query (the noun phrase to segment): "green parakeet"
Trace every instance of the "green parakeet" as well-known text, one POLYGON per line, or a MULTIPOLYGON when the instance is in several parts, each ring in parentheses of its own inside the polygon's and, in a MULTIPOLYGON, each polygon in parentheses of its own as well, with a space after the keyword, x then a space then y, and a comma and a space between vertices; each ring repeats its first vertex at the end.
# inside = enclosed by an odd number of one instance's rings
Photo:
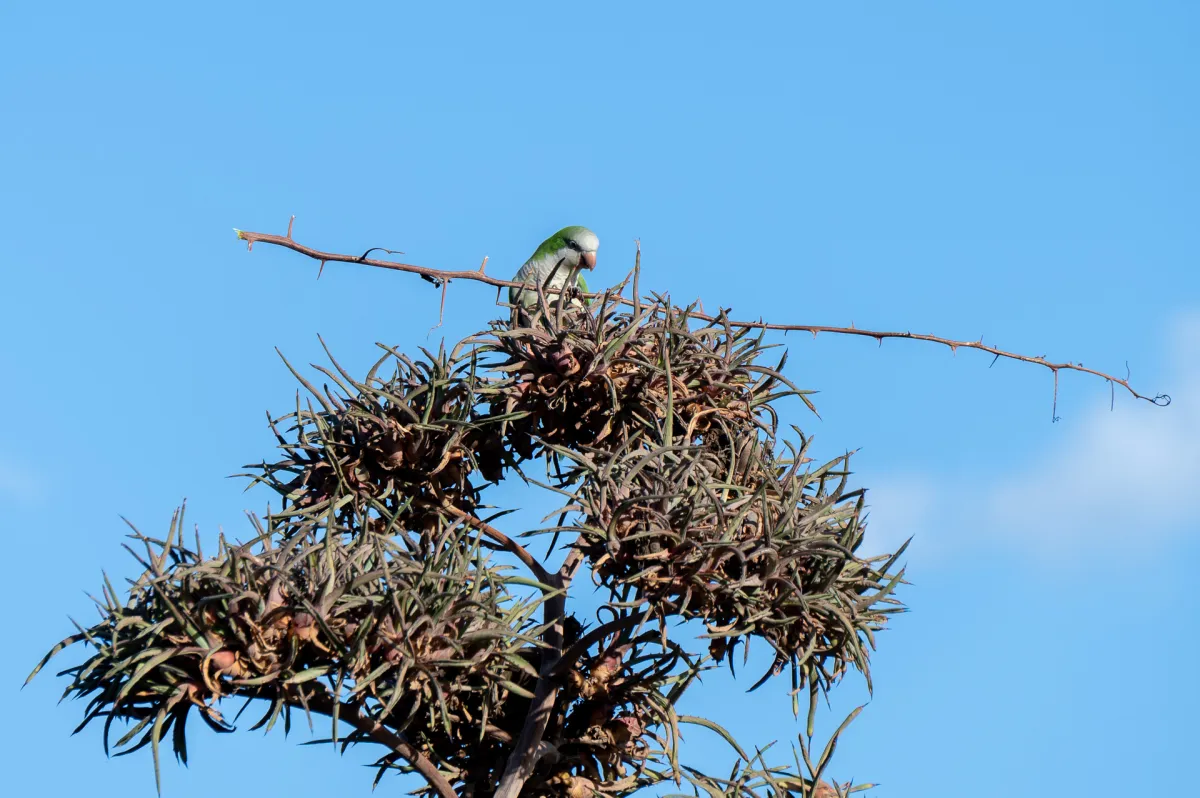
MULTIPOLYGON (((519 269, 513 280, 533 285, 542 285, 550 289, 562 290, 571 274, 577 274, 577 283, 581 291, 587 292, 587 286, 580 272, 584 269, 592 270, 595 266, 599 240, 595 233, 583 226, 569 226, 560 230, 543 242, 534 253, 519 269), (553 272, 553 278, 547 282, 553 272)), ((509 300, 511 304, 531 309, 538 302, 536 289, 528 290, 513 287, 509 289, 509 300)), ((548 300, 553 300, 556 296, 548 295, 548 300)))

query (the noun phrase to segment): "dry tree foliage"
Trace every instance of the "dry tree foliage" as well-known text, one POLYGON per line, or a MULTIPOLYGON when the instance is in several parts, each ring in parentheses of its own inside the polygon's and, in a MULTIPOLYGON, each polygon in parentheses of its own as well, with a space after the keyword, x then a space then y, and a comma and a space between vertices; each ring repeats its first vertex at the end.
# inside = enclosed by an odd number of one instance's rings
POLYGON ((844 795, 864 788, 821 781, 838 734, 821 753, 811 751, 812 713, 820 696, 852 668, 867 674, 876 633, 901 606, 891 593, 904 578, 897 557, 861 558, 863 492, 848 488, 849 454, 818 465, 802 432, 782 439, 775 407, 785 397, 810 398, 786 378, 761 335, 657 298, 619 301, 616 289, 585 306, 542 299, 537 310, 415 359, 388 347, 366 377, 357 381, 331 357, 319 389, 293 369, 310 396, 287 415, 269 420, 279 453, 253 467, 250 477, 283 497, 282 508, 260 520, 246 544, 225 542, 210 556, 184 545, 182 510, 162 541, 134 533, 144 571, 123 595, 105 579, 98 623, 59 643, 46 658, 78 643, 90 656, 66 671, 68 695, 89 699, 81 727, 98 720, 120 754, 151 746, 157 771, 163 741, 186 761, 188 718, 194 714, 216 731, 232 731, 226 699, 262 700, 257 727, 290 726, 296 712, 332 717, 330 743, 380 745, 377 780, 391 770, 420 773, 427 796, 621 796, 650 785, 687 784, 710 795, 844 795), (809 698, 809 724, 796 753, 803 772, 770 765, 759 748, 752 757, 714 721, 677 714, 675 704, 700 673, 756 638, 772 648, 775 661, 757 685, 787 670, 794 694, 809 698), (556 524, 524 533, 565 541, 566 562, 554 572, 482 514, 485 488, 514 474, 563 497, 556 524), (699 725, 723 735, 739 756, 729 776, 705 774, 680 762, 680 724, 699 725), (566 592, 583 565, 608 596, 604 622, 584 623, 567 610, 566 592), (702 622, 705 640, 681 639, 669 620, 702 622), (502 564, 496 550, 513 555, 519 567, 502 564))

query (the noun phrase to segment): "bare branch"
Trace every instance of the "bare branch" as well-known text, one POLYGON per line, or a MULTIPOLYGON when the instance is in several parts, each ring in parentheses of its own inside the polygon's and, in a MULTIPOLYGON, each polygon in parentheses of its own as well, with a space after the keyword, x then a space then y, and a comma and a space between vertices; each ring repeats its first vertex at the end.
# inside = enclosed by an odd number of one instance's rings
POLYGON ((536 753, 541 743, 552 712, 559 688, 559 680, 552 675, 562 652, 563 619, 565 615, 567 592, 576 571, 584 558, 578 546, 573 546, 554 580, 560 591, 548 597, 544 604, 545 622, 549 625, 544 635, 543 662, 531 705, 523 727, 496 791, 495 798, 517 798, 537 763, 536 753))
POLYGON ((504 549, 515 555, 533 574, 538 581, 549 588, 554 589, 558 580, 556 576, 550 574, 544 567, 528 550, 502 532, 473 515, 459 509, 448 503, 443 503, 443 509, 460 519, 464 523, 482 533, 496 542, 504 549))
MULTIPOLYGON (((1133 388, 1128 380, 1072 362, 1051 362, 1044 356, 1029 356, 1007 351, 976 341, 960 341, 938 336, 901 331, 880 331, 850 327, 791 324, 774 324, 761 321, 730 321, 729 326, 745 329, 809 332, 815 336, 821 333, 867 337, 881 342, 885 339, 904 339, 922 341, 944 345, 953 352, 960 348, 979 350, 1001 358, 1043 366, 1054 372, 1056 380, 1059 371, 1075 371, 1096 376, 1123 387, 1135 398, 1160 406, 1167 406, 1171 400, 1167 394, 1144 395, 1133 388)), ((451 271, 356 256, 324 252, 299 244, 289 237, 237 230, 239 239, 246 241, 249 249, 256 241, 290 249, 322 262, 335 261, 354 263, 417 274, 439 286, 443 281, 453 279, 473 280, 497 287, 522 287, 524 283, 494 278, 479 270, 451 271)), ((635 272, 635 299, 612 297, 614 301, 637 308, 640 303, 636 295, 638 276, 635 272)), ((718 317, 693 312, 690 317, 698 320, 716 322, 718 317)), ((640 242, 638 242, 638 267, 635 271, 640 273, 640 242)), ((589 298, 600 298, 604 294, 585 294, 589 298)))
MULTIPOLYGON (((434 764, 401 735, 362 713, 358 703, 342 702, 338 710, 338 717, 379 743, 390 749, 409 763, 442 798, 459 798, 449 782, 434 764)), ((307 697, 307 709, 332 717, 334 706, 333 698, 323 691, 318 691, 307 697)))

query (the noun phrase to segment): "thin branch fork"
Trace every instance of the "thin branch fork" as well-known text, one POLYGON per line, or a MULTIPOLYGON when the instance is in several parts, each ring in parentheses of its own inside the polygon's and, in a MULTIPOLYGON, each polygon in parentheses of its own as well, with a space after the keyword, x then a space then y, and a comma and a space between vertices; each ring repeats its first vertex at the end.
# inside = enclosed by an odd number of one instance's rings
MULTIPOLYGON (((541 745, 560 686, 561 672, 568 654, 572 664, 587 647, 578 644, 565 654, 563 650, 563 623, 566 613, 567 592, 584 557, 577 546, 572 547, 558 572, 552 575, 526 548, 483 520, 444 502, 443 508, 466 525, 475 529, 517 557, 547 590, 543 608, 546 630, 543 635, 543 663, 534 692, 534 697, 520 735, 515 744, 494 798, 516 798, 536 766, 541 745)), ((594 634, 585 639, 590 642, 594 634)))
POLYGON ((443 509, 467 525, 491 539, 501 547, 514 555, 527 567, 537 580, 549 590, 555 589, 559 580, 557 576, 550 574, 541 563, 523 546, 499 530, 473 515, 457 508, 447 502, 442 505, 443 509))
MULTIPOLYGON (((401 735, 362 713, 358 705, 350 702, 341 702, 338 708, 338 717, 392 751, 410 764, 442 798, 458 798, 454 789, 446 778, 428 758, 413 746, 401 735)), ((306 708, 329 717, 333 716, 334 700, 327 692, 319 691, 305 698, 306 708)))
MULTIPOLYGON (((960 348, 982 351, 994 356, 993 364, 1000 358, 1043 366, 1053 372, 1055 379, 1055 407, 1057 400, 1058 374, 1063 371, 1074 371, 1092 375, 1124 388, 1132 397, 1160 406, 1167 406, 1171 400, 1167 394, 1145 395, 1132 388, 1128 378, 1122 378, 1072 362, 1053 362, 1042 356, 1029 356, 1003 350, 983 343, 982 338, 976 341, 960 341, 938 336, 901 331, 883 331, 837 326, 769 323, 761 321, 735 321, 692 311, 691 317, 702 321, 726 323, 732 328, 808 332, 815 336, 824 333, 872 338, 881 343, 885 339, 904 339, 928 342, 943 345, 955 352, 960 348)), ((323 252, 298 243, 291 236, 292 222, 287 236, 236 230, 239 239, 246 241, 249 249, 257 242, 283 247, 295 251, 324 264, 331 261, 353 263, 417 274, 444 288, 446 282, 454 279, 471 280, 497 287, 523 287, 524 283, 491 277, 483 272, 483 268, 476 270, 451 271, 365 257, 373 250, 358 256, 323 252)), ((636 286, 639 269, 635 267, 635 295, 633 299, 609 296, 609 300, 637 308, 640 300, 636 286)), ((601 298, 604 294, 586 294, 591 298, 601 298)), ((637 259, 640 265, 640 241, 637 259)))

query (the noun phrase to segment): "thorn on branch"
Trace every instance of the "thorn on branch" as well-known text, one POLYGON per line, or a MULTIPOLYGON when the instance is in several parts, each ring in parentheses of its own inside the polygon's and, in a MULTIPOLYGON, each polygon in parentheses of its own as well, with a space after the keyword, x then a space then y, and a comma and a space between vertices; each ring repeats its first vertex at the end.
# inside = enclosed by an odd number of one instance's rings
POLYGON ((635 320, 640 314, 640 270, 641 250, 640 239, 634 238, 636 250, 633 281, 633 294, 634 314, 635 320))
POLYGON ((247 251, 251 251, 254 240, 251 236, 252 234, 247 233, 237 228, 233 228, 236 235, 239 240, 243 240, 247 242, 247 251))
POLYGON ((296 217, 293 213, 289 220, 286 238, 290 240, 292 239, 292 234, 294 221, 296 217))
POLYGON ((432 334, 433 331, 443 326, 444 318, 444 312, 447 290, 450 281, 447 279, 442 281, 441 287, 442 291, 439 312, 439 322, 431 328, 427 333, 427 337, 432 334))
POLYGON ((1052 368, 1054 379, 1054 389, 1052 411, 1052 423, 1057 423, 1060 419, 1057 415, 1057 404, 1058 386, 1059 368, 1052 368))
POLYGON ((479 268, 479 273, 482 274, 484 273, 489 257, 485 255, 479 268))
POLYGON ((406 254, 402 251, 395 251, 381 247, 374 247, 369 249, 356 259, 360 262, 363 262, 372 252, 381 251, 390 255, 401 254, 406 254))

